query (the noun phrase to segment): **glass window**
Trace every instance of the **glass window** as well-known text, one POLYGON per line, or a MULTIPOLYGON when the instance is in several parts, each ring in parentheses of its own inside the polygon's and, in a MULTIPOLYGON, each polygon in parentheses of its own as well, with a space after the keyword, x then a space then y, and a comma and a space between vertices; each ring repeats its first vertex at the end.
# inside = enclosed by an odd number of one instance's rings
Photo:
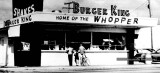
POLYGON ((75 49, 73 50, 77 50, 79 47, 81 43, 85 48, 87 50, 124 50, 125 48, 125 46, 126 42, 125 44, 126 39, 124 38, 126 38, 125 33, 115 33, 99 32, 64 32, 56 31, 58 32, 52 31, 53 32, 49 31, 51 32, 46 32, 44 36, 43 37, 42 50, 65 50, 65 47, 69 45, 75 49))
POLYGON ((110 49, 113 50, 124 50, 125 46, 125 34, 119 33, 111 33, 110 36, 111 41, 112 40, 111 46, 112 45, 110 49))
POLYGON ((99 48, 99 50, 124 50, 125 44, 125 34, 121 33, 112 33, 98 32, 94 32, 93 35, 93 47, 99 48))
POLYGON ((64 45, 65 47, 65 33, 63 32, 52 32, 54 31, 45 33, 44 38, 43 36, 42 50, 65 50, 64 45))
POLYGON ((26 51, 30 51, 30 43, 28 42, 21 41, 22 50, 26 51))
POLYGON ((66 46, 69 45, 75 49, 75 50, 79 48, 78 47, 80 46, 81 43, 85 48, 87 51, 90 47, 91 41, 91 32, 67 32, 66 35, 66 42, 67 42, 66 46))

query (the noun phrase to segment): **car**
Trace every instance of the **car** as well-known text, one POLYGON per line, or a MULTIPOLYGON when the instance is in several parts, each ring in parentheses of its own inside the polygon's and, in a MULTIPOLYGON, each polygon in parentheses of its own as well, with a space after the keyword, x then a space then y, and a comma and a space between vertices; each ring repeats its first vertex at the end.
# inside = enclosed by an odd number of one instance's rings
POLYGON ((149 49, 144 48, 142 49, 135 49, 135 53, 136 52, 134 57, 135 61, 136 61, 146 64, 146 61, 148 57, 147 54, 151 53, 155 50, 153 49, 147 48, 149 49))
POLYGON ((159 63, 160 65, 160 49, 157 50, 152 52, 151 55, 152 60, 152 64, 156 64, 159 63))
POLYGON ((136 61, 146 64, 146 54, 144 53, 137 53, 134 57, 135 60, 133 61, 136 61))

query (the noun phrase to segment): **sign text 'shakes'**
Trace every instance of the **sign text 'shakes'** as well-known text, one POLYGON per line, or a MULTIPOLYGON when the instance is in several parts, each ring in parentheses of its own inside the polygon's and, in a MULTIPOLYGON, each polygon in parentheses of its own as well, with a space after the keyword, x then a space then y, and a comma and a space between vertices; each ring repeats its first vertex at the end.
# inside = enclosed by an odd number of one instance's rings
POLYGON ((33 3, 32 5, 28 7, 23 9, 15 8, 14 8, 13 12, 13 16, 16 17, 28 14, 34 12, 35 12, 34 5, 33 3))

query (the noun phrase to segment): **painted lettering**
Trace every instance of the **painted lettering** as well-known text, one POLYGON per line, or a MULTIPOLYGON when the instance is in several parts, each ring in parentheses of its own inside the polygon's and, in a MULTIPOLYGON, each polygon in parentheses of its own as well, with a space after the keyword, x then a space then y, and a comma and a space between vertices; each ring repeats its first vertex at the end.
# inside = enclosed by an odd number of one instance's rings
POLYGON ((127 24, 131 24, 131 19, 128 19, 127 22, 127 24))
POLYGON ((99 21, 101 17, 102 16, 94 16, 94 22, 99 22, 99 21))
POLYGON ((138 18, 134 18, 134 20, 133 24, 136 24, 134 23, 138 24, 138 18))
POLYGON ((114 17, 110 16, 112 17, 99 16, 94 16, 94 22, 101 23, 106 23, 111 24, 109 23, 114 24, 138 24, 138 18, 132 18, 118 17, 114 17))
POLYGON ((115 5, 111 5, 111 15, 114 16, 130 16, 129 10, 127 10, 117 9, 117 6, 115 5))
POLYGON ((31 15, 30 15, 26 17, 21 17, 21 21, 22 23, 32 21, 31 15))
POLYGON ((69 20, 69 16, 56 16, 56 20, 69 20))
MULTIPOLYGON (((80 12, 81 14, 85 14, 85 8, 84 7, 80 7, 80 12)), ((78 8, 77 10, 79 10, 78 8)))
POLYGON ((64 3, 64 5, 68 5, 68 7, 63 7, 63 9, 68 9, 68 13, 70 13, 71 8, 73 11, 73 13, 78 14, 78 13, 83 14, 88 14, 101 15, 108 15, 107 10, 106 8, 96 8, 84 7, 80 7, 79 3, 78 3, 74 1, 66 3, 64 3), (72 6, 71 7, 71 5, 72 5, 72 6))
POLYGON ((84 21, 88 21, 88 17, 80 17, 80 20, 84 21))
POLYGON ((117 15, 116 11, 116 7, 118 6, 115 5, 111 5, 111 14, 112 16, 116 16, 117 15))
POLYGON ((101 23, 106 23, 107 18, 102 18, 101 23))
POLYGON ((78 13, 79 11, 79 3, 75 2, 73 4, 73 13, 78 13))
POLYGON ((108 21, 111 22, 113 21, 113 17, 109 17, 108 21))
MULTIPOLYGON (((84 7, 80 7, 80 4, 78 2, 72 1, 73 2, 64 3, 64 5, 68 5, 68 7, 63 7, 63 9, 67 9, 69 14, 71 9, 72 11, 73 9, 73 13, 78 14, 78 13, 83 14, 87 14, 102 15, 108 15, 108 11, 107 13, 108 10, 105 8, 96 8, 84 7)), ((129 10, 127 10, 117 9, 117 6, 115 5, 111 5, 111 15, 114 16, 130 16, 129 10)))
POLYGON ((119 18, 115 18, 114 23, 115 23, 119 22, 119 18))
POLYGON ((72 20, 77 20, 78 18, 79 17, 74 17, 73 15, 72 20))
POLYGON ((13 12, 13 16, 16 17, 28 14, 34 12, 35 12, 34 5, 33 3, 32 5, 28 7, 23 9, 15 8, 14 8, 13 12))
POLYGON ((124 17, 122 17, 121 22, 122 24, 125 20, 126 22, 126 18, 124 17))

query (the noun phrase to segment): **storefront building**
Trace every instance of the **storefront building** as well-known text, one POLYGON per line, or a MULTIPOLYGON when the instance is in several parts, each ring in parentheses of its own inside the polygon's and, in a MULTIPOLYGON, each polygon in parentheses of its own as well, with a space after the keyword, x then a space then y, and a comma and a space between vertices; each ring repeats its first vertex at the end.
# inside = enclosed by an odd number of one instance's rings
POLYGON ((128 60, 130 61, 118 61, 117 58, 123 58, 132 59, 134 55, 134 41, 138 36, 135 31, 145 27, 149 27, 157 25, 158 19, 154 18, 149 18, 129 17, 129 10, 115 9, 118 7, 115 5, 111 5, 111 10, 104 8, 94 7, 84 7, 86 6, 81 7, 81 3, 77 1, 67 2, 62 3, 63 5, 60 4, 56 7, 61 6, 62 10, 60 9, 58 10, 56 9, 50 12, 45 12, 45 2, 53 2, 49 0, 33 0, 28 3, 24 1, 18 0, 13 0, 13 19, 5 21, 4 28, 0 32, 4 32, 5 35, 2 34, 5 40, 1 44, 6 43, 5 50, 6 50, 4 62, 3 64, 9 66, 57 66, 68 65, 68 57, 65 52, 66 46, 71 45, 74 49, 74 50, 78 49, 79 45, 82 44, 86 49, 86 54, 90 61, 91 65, 109 65, 130 64, 134 64, 134 61, 128 60), (19 1, 21 3, 18 6, 19 1))

